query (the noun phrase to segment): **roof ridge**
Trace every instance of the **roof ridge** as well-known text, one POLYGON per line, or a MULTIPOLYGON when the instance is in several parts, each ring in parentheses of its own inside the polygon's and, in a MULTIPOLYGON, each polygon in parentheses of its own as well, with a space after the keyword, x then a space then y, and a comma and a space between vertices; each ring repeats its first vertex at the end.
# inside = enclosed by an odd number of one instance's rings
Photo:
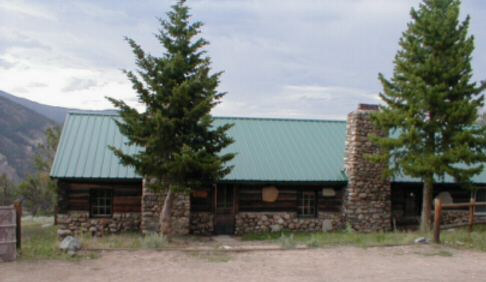
MULTIPOLYGON (((329 122, 346 123, 346 120, 321 119, 295 118, 289 118, 267 117, 245 117, 217 116, 213 116, 214 119, 225 120, 256 120, 279 121, 302 122, 329 122)), ((68 114, 71 115, 80 115, 103 116, 119 116, 119 114, 115 113, 92 112, 90 111, 69 111, 68 114)))
POLYGON ((346 122, 346 120, 341 120, 325 119, 321 119, 293 118, 287 118, 267 117, 238 117, 218 116, 212 116, 216 119, 227 119, 232 120, 230 119, 243 120, 258 120, 279 121, 285 121, 306 122, 346 122))
POLYGON ((115 113, 98 112, 90 111, 70 111, 69 110, 68 115, 84 115, 101 116, 119 116, 119 114, 115 113))

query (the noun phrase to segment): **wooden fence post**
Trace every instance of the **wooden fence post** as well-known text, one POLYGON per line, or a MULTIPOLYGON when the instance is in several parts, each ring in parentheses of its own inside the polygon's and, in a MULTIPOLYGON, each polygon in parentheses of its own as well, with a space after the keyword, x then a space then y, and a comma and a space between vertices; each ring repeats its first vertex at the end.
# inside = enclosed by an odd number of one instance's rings
POLYGON ((468 234, 470 235, 472 231, 474 219, 474 212, 476 199, 475 198, 471 198, 470 202, 471 202, 469 217, 469 219, 468 234))
POLYGON ((21 219, 22 213, 21 200, 16 200, 15 202, 14 200, 14 205, 16 212, 16 246, 17 250, 21 250, 21 219))
POLYGON ((436 243, 440 243, 440 222, 442 205, 441 204, 441 199, 436 198, 435 200, 434 221, 434 242, 436 243))

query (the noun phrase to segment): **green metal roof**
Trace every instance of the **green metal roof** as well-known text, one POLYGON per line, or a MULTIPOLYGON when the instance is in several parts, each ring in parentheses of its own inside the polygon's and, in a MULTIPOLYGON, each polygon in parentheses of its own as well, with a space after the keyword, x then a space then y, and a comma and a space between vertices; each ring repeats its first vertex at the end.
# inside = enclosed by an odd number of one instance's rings
POLYGON ((128 139, 120 133, 118 128, 113 119, 118 117, 114 115, 92 114, 86 113, 68 113, 51 171, 51 177, 58 178, 80 178, 103 179, 142 179, 135 172, 133 167, 126 167, 120 164, 119 160, 107 146, 111 145, 115 147, 123 149, 123 153, 133 153, 137 152, 138 148, 134 146, 127 146, 128 139))
MULTIPOLYGON (((344 153, 346 126, 346 121, 301 120, 283 119, 249 118, 225 118, 216 117, 214 126, 232 122, 234 126, 227 133, 235 139, 235 143, 226 148, 223 153, 231 152, 237 154, 230 164, 235 166, 232 172, 220 181, 243 182, 344 182, 348 180, 342 170, 344 166, 344 153)), ((85 179, 142 179, 134 171, 133 167, 125 167, 120 164, 118 158, 107 148, 108 144, 122 149, 126 153, 133 153, 141 149, 126 145, 128 141, 119 131, 114 121, 117 115, 77 113, 69 113, 65 123, 58 149, 51 172, 51 177, 56 178, 85 179)))

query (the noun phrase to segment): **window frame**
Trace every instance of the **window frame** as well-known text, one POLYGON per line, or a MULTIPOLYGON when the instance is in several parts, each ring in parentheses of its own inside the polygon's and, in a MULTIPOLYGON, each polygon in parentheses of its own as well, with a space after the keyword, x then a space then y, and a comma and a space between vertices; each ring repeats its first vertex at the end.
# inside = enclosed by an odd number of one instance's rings
POLYGON ((108 189, 102 188, 104 189, 90 189, 90 197, 89 208, 90 218, 113 218, 113 189, 108 189), (102 213, 100 212, 101 208, 106 211, 102 213), (98 212, 94 212, 97 207, 98 212), (98 200, 96 204, 95 203, 96 200, 98 200), (110 212, 106 212, 108 209, 110 212))
POLYGON ((301 190, 303 191, 299 191, 299 195, 297 205, 297 211, 298 217, 306 217, 310 218, 318 216, 317 215, 317 192, 313 190, 301 190), (306 196, 310 196, 307 199, 306 196))
MULTIPOLYGON (((476 202, 486 202, 486 188, 484 187, 480 187, 478 190, 474 191, 471 192, 472 195, 471 196, 476 199, 476 202), (481 193, 481 196, 477 195, 481 193)), ((475 206, 474 210, 474 214, 481 215, 486 215, 486 206, 475 206), (478 208, 480 209, 478 212, 478 208)))

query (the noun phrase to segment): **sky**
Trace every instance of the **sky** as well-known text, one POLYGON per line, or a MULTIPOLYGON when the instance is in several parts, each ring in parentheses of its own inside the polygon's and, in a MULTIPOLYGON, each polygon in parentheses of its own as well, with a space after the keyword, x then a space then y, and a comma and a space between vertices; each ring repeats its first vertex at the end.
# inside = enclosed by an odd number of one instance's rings
MULTIPOLYGON (((383 90, 377 74, 382 73, 388 78, 393 74, 393 59, 399 47, 398 42, 410 21, 410 9, 419 7, 419 0, 188 0, 192 21, 204 22, 200 35, 211 43, 205 49, 211 58, 213 71, 224 71, 218 91, 228 93, 211 113, 216 116, 264 117, 342 120, 361 103, 377 104, 381 102, 377 94, 383 90)), ((62 0, 0 0, 0 90, 44 104, 81 109, 99 110, 113 108, 106 96, 124 100, 132 106, 142 110, 131 84, 121 70, 136 70, 134 54, 123 37, 133 38, 146 51, 157 57, 166 52, 154 36, 160 27, 158 18, 166 19, 166 13, 176 1, 162 0, 94 0, 90 1, 62 0)), ((468 33, 475 36, 475 50, 473 54, 473 81, 486 80, 486 0, 462 0, 460 21, 468 15, 472 16, 468 33)))

